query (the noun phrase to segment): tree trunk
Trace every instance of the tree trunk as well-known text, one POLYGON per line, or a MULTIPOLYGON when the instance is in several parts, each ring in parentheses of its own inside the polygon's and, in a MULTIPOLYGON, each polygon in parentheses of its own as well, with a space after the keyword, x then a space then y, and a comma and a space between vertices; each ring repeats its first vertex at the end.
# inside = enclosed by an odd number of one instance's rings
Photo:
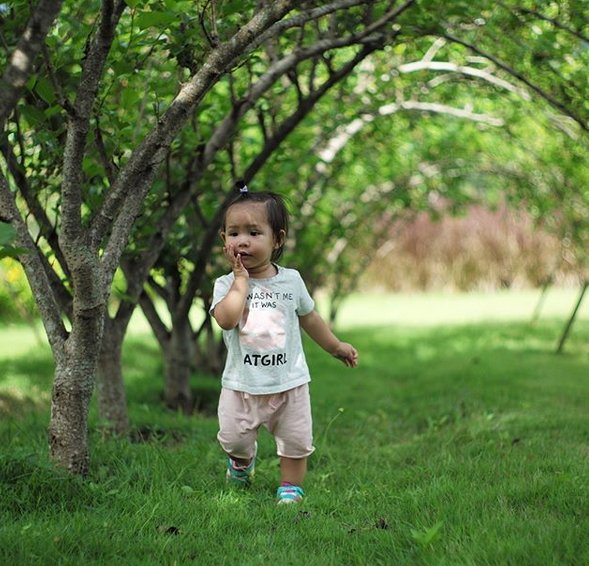
POLYGON ((99 418, 111 432, 121 435, 126 435, 129 431, 129 424, 127 404, 122 368, 122 348, 127 325, 107 317, 98 361, 96 385, 99 418))
POLYGON ((175 410, 179 409, 188 415, 192 410, 193 397, 190 382, 191 369, 194 353, 193 334, 188 321, 180 321, 176 320, 172 327, 170 338, 164 349, 164 398, 166 406, 175 410))
POLYGON ((205 313, 205 319, 197 335, 194 345, 194 354, 193 363, 195 369, 217 376, 221 374, 225 361, 226 352, 223 341, 222 336, 216 334, 212 325, 211 316, 207 309, 205 313))
POLYGON ((541 293, 535 308, 531 319, 530 324, 535 325, 539 319, 542 307, 543 307, 544 303, 548 290, 552 283, 553 279, 552 277, 548 277, 542 284, 541 293))
POLYGON ((90 311, 86 310, 83 317, 77 317, 72 327, 72 331, 60 352, 54 352, 56 363, 55 376, 52 394, 51 413, 48 434, 50 457, 56 464, 75 474, 86 475, 89 468, 88 419, 89 406, 94 387, 94 380, 98 355, 98 346, 101 338, 103 323, 104 307, 98 306, 90 311))
POLYGON ((562 334, 557 347, 556 352, 558 354, 562 353, 565 343, 569 335, 571 330, 577 314, 582 302, 585 294, 589 285, 589 281, 585 280, 582 285, 581 290, 577 302, 573 311, 569 319, 566 324, 562 334))

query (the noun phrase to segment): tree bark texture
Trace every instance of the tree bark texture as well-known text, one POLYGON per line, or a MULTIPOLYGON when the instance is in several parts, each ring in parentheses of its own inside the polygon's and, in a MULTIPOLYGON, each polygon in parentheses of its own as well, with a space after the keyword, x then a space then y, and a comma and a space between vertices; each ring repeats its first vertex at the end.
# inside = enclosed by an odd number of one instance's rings
POLYGON ((127 325, 116 324, 113 320, 107 317, 105 324, 97 369, 96 382, 96 389, 99 417, 101 422, 112 432, 119 435, 127 435, 129 431, 129 422, 126 395, 122 371, 122 349, 124 336, 127 325))
POLYGON ((87 426, 89 405, 94 387, 94 373, 96 368, 98 352, 96 345, 102 333, 104 306, 99 305, 92 309, 75 309, 76 320, 71 334, 65 342, 60 352, 55 352, 56 368, 52 395, 50 425, 48 430, 50 457, 55 463, 72 473, 86 475, 89 467, 89 451, 87 426))
POLYGON ((16 47, 12 53, 8 64, 0 80, 0 124, 1 126, 14 108, 33 69, 36 56, 41 50, 46 36, 53 22, 61 8, 62 0, 41 0, 36 7, 16 47))
POLYGON ((205 321, 198 332, 194 343, 195 347, 193 364, 195 368, 215 376, 221 375, 225 363, 226 355, 226 351, 222 337, 216 334, 212 325, 211 315, 207 311, 205 314, 205 321))
MULTIPOLYGON (((103 336, 98 364, 96 389, 99 419, 112 432, 119 435, 124 435, 128 433, 130 427, 125 389, 123 377, 122 352, 125 335, 133 313, 136 307, 136 302, 122 299, 116 313, 112 318, 107 312, 105 320, 103 336)), ((130 262, 123 262, 122 266, 127 278, 127 286, 126 295, 138 299, 143 289, 143 282, 146 277, 147 270, 138 277, 130 268, 130 262)))
POLYGON ((189 323, 183 319, 173 324, 169 339, 163 349, 165 373, 164 380, 164 397, 166 406, 174 410, 181 410, 187 414, 192 412, 193 397, 190 382, 190 378, 194 354, 193 333, 189 323))

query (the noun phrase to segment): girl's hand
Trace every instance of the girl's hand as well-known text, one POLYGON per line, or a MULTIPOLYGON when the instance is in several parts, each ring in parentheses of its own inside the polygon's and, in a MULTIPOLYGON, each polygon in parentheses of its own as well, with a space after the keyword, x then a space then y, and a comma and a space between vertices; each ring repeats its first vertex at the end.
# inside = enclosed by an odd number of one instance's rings
POLYGON ((358 353, 356 349, 351 345, 344 342, 340 342, 337 349, 333 353, 334 357, 338 358, 340 360, 347 366, 351 368, 357 367, 358 363, 358 353))
POLYGON ((241 256, 232 244, 227 244, 223 249, 225 256, 229 261, 232 267, 232 270, 236 278, 240 277, 249 278, 249 274, 247 270, 242 263, 241 256))

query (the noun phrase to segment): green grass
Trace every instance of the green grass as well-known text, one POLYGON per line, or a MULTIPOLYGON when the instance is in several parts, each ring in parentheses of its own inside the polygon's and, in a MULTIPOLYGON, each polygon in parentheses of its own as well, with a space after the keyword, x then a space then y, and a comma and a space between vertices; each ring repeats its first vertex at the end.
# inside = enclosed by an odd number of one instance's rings
MULTIPOLYGON (((589 428, 586 423, 589 394, 589 320, 579 319, 563 356, 552 353, 563 324, 563 316, 542 320, 533 327, 506 306, 505 318, 472 322, 472 297, 465 297, 468 323, 442 325, 413 323, 356 327, 342 320, 342 336, 356 344, 361 353, 361 366, 349 371, 309 343, 306 348, 313 375, 312 389, 316 445, 306 484, 307 498, 301 506, 277 507, 272 500, 279 471, 271 437, 262 433, 255 486, 248 492, 230 490, 223 481, 223 457, 215 441, 216 418, 206 415, 187 417, 162 410, 158 404, 161 366, 154 344, 143 335, 132 336, 124 348, 132 426, 144 432, 142 441, 112 440, 92 429, 92 470, 88 479, 71 478, 48 466, 46 440, 51 363, 47 350, 36 346, 17 355, 1 354, 0 397, 0 559, 1 564, 336 564, 589 564, 589 428)), ((219 387, 210 378, 194 376, 194 387, 208 396, 219 387)), ((345 307, 357 319, 373 299, 356 297, 345 307)), ((426 296, 420 312, 441 312, 440 297, 426 296)), ((460 301, 451 300, 452 318, 460 301)))

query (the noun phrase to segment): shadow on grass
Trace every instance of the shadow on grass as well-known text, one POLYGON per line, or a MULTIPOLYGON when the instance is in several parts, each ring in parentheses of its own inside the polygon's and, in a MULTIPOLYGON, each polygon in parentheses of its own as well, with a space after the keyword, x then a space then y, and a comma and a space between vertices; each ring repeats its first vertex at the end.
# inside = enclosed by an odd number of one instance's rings
MULTIPOLYGON (((125 384, 130 402, 159 406, 163 407, 164 370, 160 350, 152 337, 148 336, 143 338, 132 337, 126 340, 123 355, 123 369, 125 377, 125 384)), ((196 372, 191 375, 191 386, 193 397, 192 413, 207 416, 215 415, 220 388, 220 377, 196 372)))
MULTIPOLYGON (((374 395, 377 387, 359 387, 357 383, 369 383, 374 379, 388 379, 398 396, 401 388, 411 390, 410 383, 421 384, 423 397, 455 395, 457 387, 486 380, 496 387, 515 387, 530 386, 548 371, 562 374, 563 378, 586 375, 589 356, 589 322, 578 321, 562 355, 554 354, 563 324, 562 320, 545 320, 534 326, 521 322, 510 322, 422 328, 392 327, 373 327, 348 330, 341 337, 353 343, 360 351, 360 367, 349 373, 307 339, 306 346, 314 382, 326 382, 341 389, 341 377, 345 375, 344 390, 365 389, 360 398, 374 395), (518 372, 522 378, 513 380, 513 372, 518 372)), ((15 416, 46 409, 49 403, 54 367, 49 349, 43 349, 3 361, 0 376, 0 414, 15 416)), ((144 405, 163 408, 163 366, 159 349, 153 337, 147 336, 128 338, 124 345, 123 365, 129 405, 144 405)), ((220 377, 194 373, 191 380, 194 398, 194 412, 206 416, 215 415, 220 385, 220 377)), ((559 384, 544 386, 558 393, 559 384)))
POLYGON ((1 497, 3 511, 13 513, 17 516, 23 513, 29 513, 32 509, 39 513, 46 511, 53 512, 57 509, 70 512, 85 508, 100 503, 101 495, 90 482, 59 469, 51 466, 46 459, 42 459, 39 454, 22 451, 0 456, 0 493, 4 492, 1 497))
POLYGON ((432 328, 371 328, 348 330, 340 337, 354 344, 359 351, 360 365, 353 371, 342 369, 308 341, 309 362, 313 376, 312 391, 316 428, 319 439, 328 430, 330 421, 342 411, 329 434, 354 434, 359 421, 369 424, 380 420, 387 423, 384 436, 409 438, 424 431, 447 426, 466 419, 487 420, 491 425, 510 414, 549 414, 557 418, 559 411, 580 410, 587 393, 589 368, 589 324, 584 322, 577 326, 564 354, 555 354, 556 342, 562 326, 561 321, 546 321, 533 328, 525 323, 500 323, 432 328))

